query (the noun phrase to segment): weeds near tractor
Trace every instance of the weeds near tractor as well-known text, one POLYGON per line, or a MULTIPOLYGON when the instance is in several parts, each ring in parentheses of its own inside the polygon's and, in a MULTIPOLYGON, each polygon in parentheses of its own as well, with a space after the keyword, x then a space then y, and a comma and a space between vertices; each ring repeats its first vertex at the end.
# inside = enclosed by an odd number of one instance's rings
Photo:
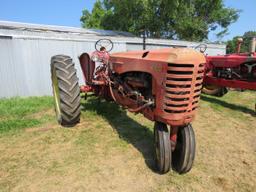
POLYGON ((187 174, 181 175, 171 172, 165 175, 160 175, 155 172, 153 149, 153 124, 141 115, 134 115, 124 110, 115 104, 99 100, 92 96, 86 101, 82 101, 82 114, 80 124, 73 128, 62 128, 56 123, 52 97, 36 97, 24 99, 17 98, 0 101, 0 191, 125 191, 232 191, 256 191, 256 137, 254 105, 256 98, 255 92, 231 92, 221 98, 203 95, 197 117, 193 124, 197 140, 197 153, 193 169, 187 174))

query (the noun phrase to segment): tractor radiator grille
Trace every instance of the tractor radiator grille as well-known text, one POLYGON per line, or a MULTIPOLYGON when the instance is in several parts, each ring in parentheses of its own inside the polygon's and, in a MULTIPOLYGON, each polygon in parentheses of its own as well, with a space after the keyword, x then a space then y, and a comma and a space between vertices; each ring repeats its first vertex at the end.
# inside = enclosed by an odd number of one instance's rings
POLYGON ((165 103, 164 107, 164 111, 168 113, 184 113, 193 111, 197 108, 200 96, 201 91, 204 72, 204 64, 195 65, 191 64, 168 64, 168 67, 166 77, 165 88, 166 92, 164 101, 165 103))

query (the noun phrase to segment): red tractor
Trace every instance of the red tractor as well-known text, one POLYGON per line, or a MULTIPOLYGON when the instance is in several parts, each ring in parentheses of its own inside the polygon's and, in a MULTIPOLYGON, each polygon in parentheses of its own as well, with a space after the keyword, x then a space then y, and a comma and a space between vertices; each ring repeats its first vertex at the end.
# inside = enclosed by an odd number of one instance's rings
POLYGON ((192 49, 182 48, 168 48, 156 50, 144 51, 135 51, 109 54, 113 47, 112 41, 107 39, 102 39, 96 42, 95 47, 96 51, 91 54, 83 53, 79 58, 81 67, 85 81, 85 85, 79 87, 78 80, 75 68, 71 58, 64 55, 57 55, 51 58, 51 65, 52 83, 55 102, 55 108, 58 121, 62 126, 75 126, 80 120, 80 93, 86 93, 92 92, 97 96, 116 103, 134 113, 141 113, 147 118, 155 122, 154 133, 156 164, 160 173, 166 173, 172 168, 180 174, 188 172, 192 167, 195 155, 195 137, 193 129, 190 123, 194 118, 200 97, 204 73, 204 66, 206 61, 204 55, 192 49))
POLYGON ((256 42, 256 38, 252 38, 251 50, 247 53, 240 53, 240 49, 243 39, 239 38, 237 46, 237 53, 225 55, 213 56, 206 56, 207 63, 205 72, 203 92, 210 95, 222 96, 227 92, 227 88, 236 88, 244 90, 256 90, 256 54, 255 50, 256 42))

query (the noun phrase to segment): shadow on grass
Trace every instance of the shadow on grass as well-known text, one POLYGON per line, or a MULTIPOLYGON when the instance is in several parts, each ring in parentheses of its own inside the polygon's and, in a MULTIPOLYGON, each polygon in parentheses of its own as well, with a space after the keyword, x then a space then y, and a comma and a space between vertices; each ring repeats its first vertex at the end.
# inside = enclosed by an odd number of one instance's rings
POLYGON ((147 127, 134 120, 127 115, 125 110, 121 109, 118 105, 112 102, 102 101, 96 98, 92 97, 87 99, 88 102, 82 103, 83 111, 96 111, 97 114, 103 116, 107 120, 114 130, 116 130, 120 138, 133 145, 143 156, 146 164, 152 171, 156 172, 154 160, 154 154, 153 134, 151 130, 147 127))
POLYGON ((210 97, 206 95, 201 95, 201 99, 204 101, 206 101, 212 103, 217 104, 230 109, 238 111, 249 114, 253 116, 256 116, 256 112, 253 110, 243 106, 229 103, 225 101, 221 100, 217 98, 210 97))

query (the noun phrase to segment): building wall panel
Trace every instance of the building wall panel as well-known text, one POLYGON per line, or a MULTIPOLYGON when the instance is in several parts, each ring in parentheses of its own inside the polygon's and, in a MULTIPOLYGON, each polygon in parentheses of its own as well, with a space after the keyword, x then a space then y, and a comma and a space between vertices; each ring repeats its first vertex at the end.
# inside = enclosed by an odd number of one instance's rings
MULTIPOLYGON (((0 98, 22 96, 22 97, 33 96, 51 95, 52 93, 50 71, 50 60, 53 55, 62 54, 71 56, 73 58, 79 79, 81 85, 83 82, 83 78, 79 64, 78 57, 81 53, 86 52, 90 53, 95 50, 94 45, 97 40, 103 38, 110 38, 114 43, 114 48, 111 52, 116 52, 136 50, 142 50, 142 40, 143 39, 131 36, 118 36, 117 32, 94 30, 96 31, 72 28, 52 26, 45 26, 5 22, 0 22, 0 98), (105 36, 111 34, 114 36, 105 36), (103 32, 103 36, 99 34, 103 32)), ((173 40, 155 39, 147 39, 147 49, 156 49, 173 46, 185 46, 192 47, 197 45, 200 43, 173 40)), ((211 55, 224 54, 226 50, 225 45, 208 44, 207 54, 211 55)))

